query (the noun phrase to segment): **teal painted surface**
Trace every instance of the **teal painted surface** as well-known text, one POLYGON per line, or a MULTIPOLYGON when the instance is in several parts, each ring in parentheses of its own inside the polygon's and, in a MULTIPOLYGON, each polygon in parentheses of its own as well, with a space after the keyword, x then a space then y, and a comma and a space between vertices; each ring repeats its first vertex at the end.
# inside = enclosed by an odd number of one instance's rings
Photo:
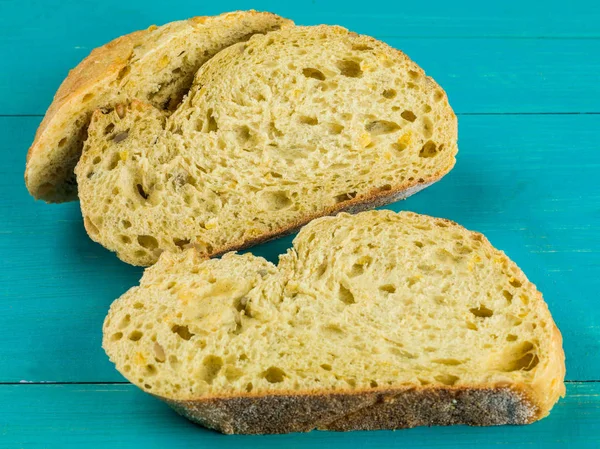
MULTIPOLYGON (((0 297, 0 448, 161 447, 346 447, 484 447, 502 445, 544 447, 596 447, 600 446, 600 308, 596 305, 600 282, 600 146, 598 135, 600 123, 600 7, 595 2, 533 1, 477 2, 419 2, 375 1, 355 6, 352 2, 307 0, 294 2, 268 1, 231 1, 205 4, 189 0, 168 5, 157 1, 23 1, 0 1, 0 297), (518 263, 542 292, 562 332, 567 359, 568 393, 548 418, 531 426, 512 428, 428 428, 405 431, 340 434, 322 432, 274 437, 225 437, 191 425, 162 404, 126 384, 96 385, 88 383, 123 382, 100 348, 102 321, 111 302, 140 279, 141 269, 122 264, 113 255, 88 239, 82 226, 78 203, 48 206, 29 197, 22 182, 26 150, 41 118, 64 74, 95 46, 128 31, 181 18, 251 7, 288 16, 300 24, 337 23, 356 31, 374 35, 405 51, 442 84, 459 116, 459 154, 456 168, 438 184, 405 201, 389 206, 454 219, 468 228, 484 232, 494 244, 518 263), (44 382, 78 383, 51 385, 44 382)), ((273 261, 291 245, 291 236, 251 250, 273 261)))

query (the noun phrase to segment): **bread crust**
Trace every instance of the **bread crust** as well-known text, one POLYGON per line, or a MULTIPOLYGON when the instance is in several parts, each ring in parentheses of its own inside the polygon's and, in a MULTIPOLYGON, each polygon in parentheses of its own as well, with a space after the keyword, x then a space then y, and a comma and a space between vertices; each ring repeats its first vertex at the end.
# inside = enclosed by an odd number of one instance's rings
POLYGON ((428 178, 421 183, 406 183, 390 190, 384 190, 380 188, 373 189, 369 194, 356 197, 350 200, 339 203, 319 213, 307 215, 286 226, 249 240, 240 240, 225 247, 217 248, 207 257, 212 257, 219 256, 230 251, 243 250, 256 245, 281 237, 294 233, 313 220, 317 218, 336 215, 341 212, 347 212, 353 214, 390 204, 405 199, 414 194, 430 186, 442 178, 453 167, 454 163, 447 171, 441 171, 428 178))
POLYGON ((196 423, 226 434, 271 434, 295 432, 307 432, 314 429, 337 431, 397 429, 425 426, 469 425, 473 426, 512 425, 528 424, 544 416, 524 386, 517 385, 509 386, 485 385, 476 387, 413 387, 345 392, 322 393, 306 392, 285 392, 278 394, 250 395, 189 400, 175 400, 156 396, 168 404, 178 413, 196 423))
MULTIPOLYGON (((121 70, 127 66, 136 46, 143 44, 151 32, 157 28, 153 25, 147 29, 138 31, 119 37, 100 47, 96 48, 70 72, 58 89, 43 119, 38 128, 33 142, 28 151, 26 159, 25 182, 28 190, 34 198, 56 203, 77 200, 77 190, 75 177, 73 170, 79 158, 81 150, 67 160, 60 157, 57 151, 57 134, 64 126, 85 95, 94 92, 117 77, 121 70), (60 185, 49 185, 48 173, 58 173, 62 179, 60 185)), ((202 24, 210 20, 221 19, 233 20, 250 16, 261 16, 280 20, 283 25, 292 23, 271 13, 250 10, 225 13, 218 16, 200 16, 186 19, 191 25, 202 24)), ((84 139, 91 115, 89 112, 84 122, 78 126, 76 131, 80 132, 84 139)))

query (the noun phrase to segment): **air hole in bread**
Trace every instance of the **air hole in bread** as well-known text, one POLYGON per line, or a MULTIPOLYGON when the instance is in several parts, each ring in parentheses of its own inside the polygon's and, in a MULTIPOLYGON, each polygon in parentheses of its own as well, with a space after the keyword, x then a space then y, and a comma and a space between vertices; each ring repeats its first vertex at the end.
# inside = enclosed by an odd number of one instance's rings
POLYGON ((120 70, 117 76, 116 81, 119 82, 129 74, 131 70, 130 66, 127 65, 120 70))
POLYGON ((409 77, 414 80, 416 80, 420 78, 420 74, 416 71, 413 70, 409 70, 408 73, 409 77))
POLYGON ((268 210, 273 210, 277 211, 285 209, 292 205, 292 201, 289 197, 287 192, 283 191, 266 191, 261 194, 263 207, 268 210))
POLYGON ((118 326, 119 329, 124 329, 129 326, 131 317, 130 314, 126 314, 121 320, 118 326))
POLYGON ((320 367, 326 371, 330 371, 332 370, 332 366, 329 364, 321 364, 320 367))
POLYGON ((166 359, 164 348, 157 342, 155 342, 153 346, 154 357, 156 362, 160 363, 164 363, 166 359))
POLYGON ((62 148, 67 142, 67 138, 65 138, 67 137, 63 138, 59 141, 58 146, 60 148, 62 148))
POLYGON ((93 99, 94 98, 94 94, 92 93, 87 93, 89 94, 85 94, 82 99, 82 103, 86 103, 93 99))
POLYGON ((132 241, 130 237, 125 235, 120 235, 119 240, 124 244, 130 244, 132 241))
POLYGON ((405 110, 401 113, 401 117, 406 120, 410 122, 414 122, 415 121, 417 117, 416 116, 412 111, 408 110, 405 110))
POLYGON ((432 136, 433 132, 433 125, 431 119, 427 117, 423 117, 422 121, 423 125, 423 134, 424 138, 428 139, 432 136))
POLYGON ((319 70, 315 68, 305 68, 301 71, 305 77, 316 79, 322 81, 326 79, 325 75, 319 70))
POLYGON ((180 367, 180 363, 178 359, 175 355, 170 355, 168 359, 169 360, 169 364, 172 368, 176 370, 177 369, 180 367))
POLYGON ((323 261, 317 268, 315 273, 317 278, 319 279, 323 277, 324 273, 327 271, 328 265, 326 261, 323 261))
POLYGON ((416 359, 417 357, 416 355, 400 348, 396 346, 392 346, 388 347, 388 352, 397 356, 408 359, 416 359))
POLYGON ((95 166, 96 165, 101 162, 101 158, 100 156, 96 156, 93 160, 92 162, 95 166))
POLYGON ((364 265, 362 264, 355 263, 351 268, 351 269, 348 273, 349 278, 350 277, 356 277, 362 275, 364 272, 364 265))
POLYGON ((466 326, 468 329, 477 331, 478 329, 477 325, 476 324, 472 322, 467 320, 466 322, 466 326))
POLYGON ((121 332, 116 332, 111 335, 111 341, 118 341, 123 337, 123 333, 121 332))
POLYGON ((387 293, 392 294, 396 292, 396 287, 392 284, 385 284, 379 287, 380 292, 381 291, 387 293))
POLYGON ((512 334, 508 334, 506 338, 506 341, 513 342, 517 340, 518 339, 517 335, 512 334))
POLYGON ((444 92, 440 90, 436 90, 434 93, 434 101, 437 102, 441 101, 444 97, 444 92))
POLYGON ((420 276, 412 276, 407 279, 407 286, 410 287, 414 286, 419 280, 420 278, 420 276))
POLYGON ((298 119, 299 123, 308 125, 313 126, 318 124, 319 123, 317 118, 316 117, 304 116, 300 116, 298 119))
POLYGON ((514 278, 511 278, 509 281, 510 285, 516 288, 518 288, 522 286, 521 282, 514 278))
POLYGON ((264 371, 262 375, 269 383, 279 383, 283 381, 286 375, 284 371, 279 368, 275 367, 271 367, 264 371))
POLYGON ((341 194, 334 197, 335 203, 339 203, 350 200, 356 197, 357 193, 357 192, 353 191, 355 192, 350 192, 341 194))
POLYGON ((509 303, 510 304, 512 302, 513 296, 509 291, 505 290, 503 290, 502 293, 505 298, 509 303))
POLYGON ((418 246, 417 247, 421 248, 425 245, 421 242, 419 241, 417 241, 412 242, 416 245, 414 246, 418 246))
POLYGON ((176 334, 183 339, 187 341, 189 341, 194 335, 194 334, 190 332, 188 326, 176 325, 171 326, 171 331, 176 334))
POLYGON ((459 379, 459 377, 451 374, 442 374, 434 377, 436 381, 437 381, 445 385, 451 386, 456 384, 456 383, 459 379))
POLYGON ((488 318, 494 315, 494 311, 488 308, 484 305, 480 305, 479 307, 469 309, 470 312, 474 315, 481 318, 488 318))
POLYGON ((344 126, 336 123, 327 123, 326 127, 328 134, 333 135, 337 135, 341 134, 344 129, 344 126))
POLYGON ((98 228, 87 215, 84 218, 84 223, 86 231, 92 236, 96 236, 100 233, 98 228))
POLYGON ((436 156, 438 152, 437 147, 435 143, 431 141, 427 141, 422 147, 420 151, 419 152, 419 157, 424 158, 431 158, 436 156))
POLYGON ((400 127, 397 123, 390 121, 380 120, 370 122, 365 125, 365 130, 369 132, 373 135, 380 135, 392 133, 400 129, 400 127))
POLYGON ((356 302, 354 295, 350 290, 343 285, 339 283, 338 298, 339 300, 348 305, 355 304, 356 302))
POLYGON ((362 77, 363 73, 359 63, 355 61, 351 60, 340 60, 335 64, 340 72, 340 74, 347 77, 356 78, 362 77))
POLYGON ((237 128, 236 132, 237 136, 237 139, 239 143, 243 144, 247 142, 251 139, 251 135, 249 127, 245 125, 242 126, 237 128))
POLYGON ((353 44, 351 48, 356 51, 366 51, 373 50, 373 48, 367 45, 363 44, 353 44))
POLYGON ((240 369, 230 365, 229 365, 225 367, 224 372, 225 378, 230 382, 234 382, 240 378, 245 373, 240 369))
POLYGON ((324 326, 323 325, 322 330, 323 332, 330 337, 342 337, 345 333, 343 330, 339 325, 335 324, 328 324, 324 326))
POLYGON ((535 345, 531 341, 526 341, 519 344, 508 347, 500 355, 495 367, 501 371, 507 372, 518 371, 530 371, 538 365, 539 359, 536 353, 535 345))
POLYGON ((430 105, 425 104, 424 106, 423 104, 422 111, 423 113, 427 113, 431 112, 432 109, 430 105))
POLYGON ((173 241, 174 245, 182 249, 188 245, 190 244, 190 239, 173 238, 173 241))
POLYGON ((458 254, 463 255, 469 254, 473 252, 473 249, 468 246, 467 246, 460 242, 456 242, 455 249, 455 250, 458 254))
POLYGON ((434 359, 433 358, 432 363, 440 364, 450 366, 455 366, 463 364, 463 362, 459 360, 451 358, 443 358, 441 359, 434 359))
POLYGON ((138 341, 143 337, 143 333, 142 332, 138 330, 134 330, 128 335, 128 339, 132 341, 138 341))
POLYGON ((149 196, 150 195, 146 192, 141 184, 137 184, 136 187, 138 194, 145 200, 147 200, 149 196))
POLYGON ((391 184, 386 184, 382 185, 379 189, 382 191, 388 191, 392 190, 392 188, 391 184))
POLYGON ((253 386, 252 382, 249 382, 247 383, 245 388, 246 392, 251 392, 253 388, 253 386))
POLYGON ((216 132, 218 129, 218 125, 216 120, 214 116, 213 115, 213 109, 209 108, 207 112, 208 124, 207 128, 207 132, 216 132))
POLYGON ((203 380, 210 384, 211 384, 218 375, 221 370, 223 366, 223 361, 220 357, 213 355, 208 355, 203 360, 203 366, 204 370, 202 376, 203 380))
POLYGON ((396 97, 397 93, 398 92, 394 89, 386 89, 382 92, 382 96, 387 99, 392 99, 396 97))
POLYGON ((140 246, 144 247, 144 248, 152 250, 158 248, 158 243, 157 239, 151 236, 147 235, 140 235, 136 238, 140 246))
POLYGON ((144 375, 146 376, 150 376, 151 377, 157 374, 157 370, 155 365, 151 364, 147 364, 145 367, 144 371, 144 375))

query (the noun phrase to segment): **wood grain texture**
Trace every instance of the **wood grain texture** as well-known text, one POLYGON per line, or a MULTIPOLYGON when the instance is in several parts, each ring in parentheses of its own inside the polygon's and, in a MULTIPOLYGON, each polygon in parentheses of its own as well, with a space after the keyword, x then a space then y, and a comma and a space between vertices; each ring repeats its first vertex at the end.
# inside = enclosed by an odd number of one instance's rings
MULTIPOLYGON (((600 70, 600 59, 591 55, 600 55, 600 39, 555 40, 551 39, 453 39, 437 38, 421 39, 381 36, 385 42, 403 51, 416 62, 446 90, 453 108, 458 114, 497 113, 600 112, 600 85, 597 81, 600 70)), ((116 34, 100 37, 93 33, 83 33, 71 41, 52 41, 51 37, 33 40, 26 36, 16 47, 12 41, 0 41, 0 54, 9 55, 0 74, 0 114, 44 114, 56 90, 71 68, 77 65, 94 47, 106 43, 116 34), (24 52, 36 54, 36 58, 23 58, 18 56, 24 52)))
POLYGON ((592 430, 600 428, 600 383, 570 383, 567 387, 567 396, 556 405, 549 417, 528 426, 415 428, 406 430, 340 433, 315 431, 309 433, 266 436, 228 436, 198 427, 175 414, 168 406, 128 385, 36 385, 0 386, 0 431, 4 440, 13 442, 15 448, 56 448, 109 447, 113 449, 149 448, 257 448, 320 448, 324 447, 399 448, 446 447, 449 443, 454 447, 493 447, 596 448, 600 443, 600 434, 592 430))
MULTIPOLYGON (((394 210, 408 210, 451 219, 470 229, 483 232, 495 246, 505 251, 541 290, 564 337, 567 360, 567 380, 598 379, 600 371, 600 360, 593 355, 600 353, 600 311, 593 305, 600 286, 600 279, 596 274, 600 266, 600 189, 596 178, 600 163, 596 141, 597 130, 600 126, 600 115, 576 116, 557 115, 461 116, 458 161, 454 170, 437 184, 407 200, 390 206, 394 210), (567 158, 574 151, 578 157, 567 158)), ((113 381, 122 379, 109 363, 100 346, 102 321, 111 302, 140 279, 141 269, 123 264, 112 254, 90 240, 84 232, 77 203, 49 206, 29 198, 22 181, 23 150, 37 123, 37 118, 0 117, 0 131, 8 145, 0 157, 0 189, 13 193, 0 197, 0 209, 5 213, 0 228, 0 248, 5 256, 0 274, 3 297, 1 304, 0 325, 4 336, 0 353, 0 382, 29 381, 113 381)), ((290 245, 290 237, 268 243, 251 250, 273 261, 290 245)))

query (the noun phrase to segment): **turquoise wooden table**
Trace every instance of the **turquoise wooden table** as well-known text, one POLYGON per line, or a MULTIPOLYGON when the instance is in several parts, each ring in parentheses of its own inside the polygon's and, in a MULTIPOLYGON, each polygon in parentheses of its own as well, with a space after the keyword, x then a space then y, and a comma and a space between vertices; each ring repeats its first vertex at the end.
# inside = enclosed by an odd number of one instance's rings
MULTIPOLYGON (((600 447, 600 172, 600 7, 596 1, 545 1, 462 2, 438 0, 407 2, 373 0, 367 2, 306 0, 276 1, 169 2, 146 0, 63 1, 0 0, 0 448, 118 448, 265 447, 282 448, 329 447, 600 447), (517 262, 543 293, 563 335, 567 361, 567 395, 556 406, 549 417, 531 426, 486 428, 452 427, 340 434, 325 432, 264 437, 224 436, 190 424, 161 403, 132 387, 116 372, 101 349, 101 325, 110 302, 139 280, 141 270, 124 264, 85 235, 77 203, 47 205, 29 198, 22 180, 26 151, 60 81, 91 49, 119 35, 151 25, 189 17, 250 8, 273 11, 303 24, 334 23, 381 39, 406 52, 445 88, 459 119, 459 153, 456 168, 438 184, 405 201, 389 206, 395 210, 406 209, 452 219, 482 233, 517 262)), ((274 261, 290 245, 291 237, 257 247, 254 251, 274 261)))

